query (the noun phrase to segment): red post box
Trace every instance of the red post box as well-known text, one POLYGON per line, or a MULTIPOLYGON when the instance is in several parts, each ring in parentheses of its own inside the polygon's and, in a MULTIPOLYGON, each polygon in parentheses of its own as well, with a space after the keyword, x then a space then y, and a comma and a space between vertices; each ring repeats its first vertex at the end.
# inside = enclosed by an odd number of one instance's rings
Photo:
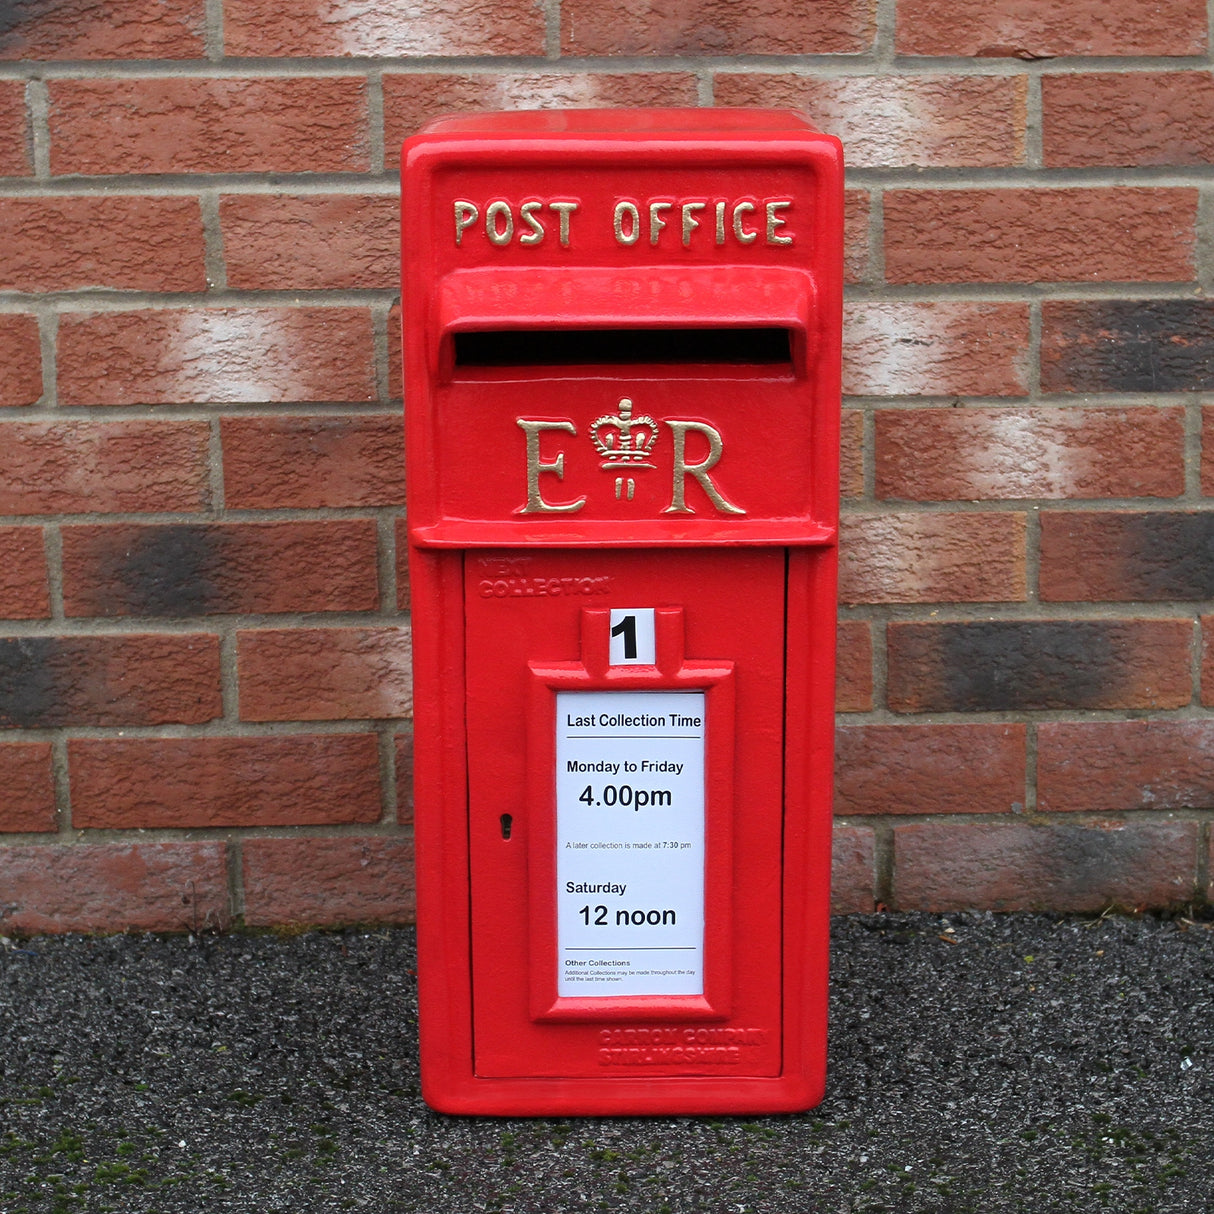
POLYGON ((415 668, 415 793, 422 1070, 425 1100, 444 1112, 500 1114, 751 1113, 805 1109, 820 1100, 824 1084, 833 708, 842 223, 841 147, 794 112, 724 110, 492 113, 435 120, 405 144, 402 161, 408 518, 415 668))

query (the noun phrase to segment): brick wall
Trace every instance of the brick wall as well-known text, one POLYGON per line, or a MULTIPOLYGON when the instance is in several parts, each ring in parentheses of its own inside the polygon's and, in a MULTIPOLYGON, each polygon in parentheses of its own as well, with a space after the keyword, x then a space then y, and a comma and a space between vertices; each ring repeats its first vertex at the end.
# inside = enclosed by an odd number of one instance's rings
POLYGON ((0 18, 0 931, 90 930, 406 920, 411 916, 408 589, 403 559, 395 199, 399 141, 429 116, 455 108, 675 104, 798 105, 846 143, 850 164, 836 904, 841 909, 1179 904, 1208 892, 1214 779, 1214 578, 1214 464, 1203 460, 1203 432, 1214 420, 1213 90, 1204 0, 1116 5, 1103 0, 776 0, 739 6, 510 0, 491 6, 249 0, 17 0, 0 18))

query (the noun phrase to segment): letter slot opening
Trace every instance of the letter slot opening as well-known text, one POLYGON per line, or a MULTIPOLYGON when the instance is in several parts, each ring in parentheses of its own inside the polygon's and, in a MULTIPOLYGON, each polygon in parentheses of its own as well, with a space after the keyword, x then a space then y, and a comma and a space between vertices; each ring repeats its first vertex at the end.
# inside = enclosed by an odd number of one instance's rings
POLYGON ((784 366, 791 368, 793 343, 791 331, 782 327, 736 327, 722 328, 498 329, 454 333, 454 358, 456 369, 487 367, 646 364, 714 364, 784 366))

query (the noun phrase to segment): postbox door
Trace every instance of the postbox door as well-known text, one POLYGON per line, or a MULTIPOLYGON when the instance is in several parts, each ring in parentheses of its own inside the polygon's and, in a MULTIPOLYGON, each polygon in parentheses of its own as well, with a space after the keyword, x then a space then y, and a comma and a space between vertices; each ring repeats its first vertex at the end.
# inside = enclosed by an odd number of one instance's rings
POLYGON ((705 550, 473 550, 464 555, 474 1071, 480 1077, 555 1076, 570 1078, 778 1075, 781 1068, 781 901, 787 554, 774 548, 705 550), (596 679, 585 651, 616 617, 611 680, 596 679), (686 661, 676 674, 646 662, 646 645, 680 645, 686 661), (573 812, 601 827, 558 826, 573 812), (665 639, 649 636, 654 612, 665 639))

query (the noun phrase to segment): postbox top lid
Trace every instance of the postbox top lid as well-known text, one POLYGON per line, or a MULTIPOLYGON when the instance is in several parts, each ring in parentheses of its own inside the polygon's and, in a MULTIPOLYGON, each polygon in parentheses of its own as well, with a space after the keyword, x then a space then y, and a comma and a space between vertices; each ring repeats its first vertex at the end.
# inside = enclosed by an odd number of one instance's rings
POLYGON ((430 135, 507 138, 513 135, 527 139, 545 135, 616 138, 620 136, 702 139, 709 138, 744 138, 764 134, 821 134, 805 114, 792 109, 706 108, 618 108, 551 110, 521 110, 447 115, 427 122, 418 133, 430 135))

